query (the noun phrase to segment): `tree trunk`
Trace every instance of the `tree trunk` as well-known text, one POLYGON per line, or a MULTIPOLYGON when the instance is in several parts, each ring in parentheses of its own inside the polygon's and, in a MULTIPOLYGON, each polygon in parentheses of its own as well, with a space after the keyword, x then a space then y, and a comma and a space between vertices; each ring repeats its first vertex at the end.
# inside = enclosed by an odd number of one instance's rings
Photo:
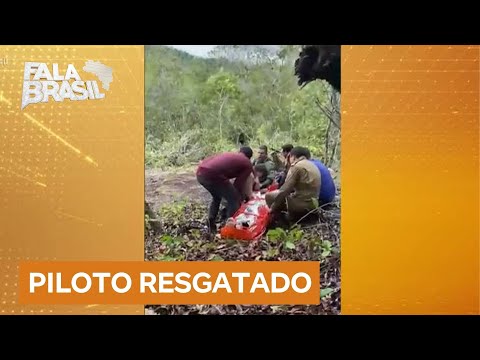
POLYGON ((145 199, 144 204, 144 211, 146 216, 147 214, 149 223, 156 233, 157 232, 161 230, 161 225, 160 221, 153 210, 151 208, 145 199))

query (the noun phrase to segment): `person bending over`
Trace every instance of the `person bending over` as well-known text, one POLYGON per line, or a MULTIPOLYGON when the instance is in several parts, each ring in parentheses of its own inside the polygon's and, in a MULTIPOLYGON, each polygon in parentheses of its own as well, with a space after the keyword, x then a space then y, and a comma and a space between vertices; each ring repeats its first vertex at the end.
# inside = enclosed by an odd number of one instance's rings
POLYGON ((216 231, 216 220, 222 199, 226 200, 227 205, 226 218, 232 217, 241 205, 242 200, 250 196, 254 178, 253 173, 253 167, 250 159, 254 153, 250 147, 242 147, 239 152, 228 152, 211 156, 200 162, 196 172, 197 180, 211 195, 212 199, 209 206, 208 223, 210 231, 216 231), (235 179, 232 184, 231 179, 235 179))

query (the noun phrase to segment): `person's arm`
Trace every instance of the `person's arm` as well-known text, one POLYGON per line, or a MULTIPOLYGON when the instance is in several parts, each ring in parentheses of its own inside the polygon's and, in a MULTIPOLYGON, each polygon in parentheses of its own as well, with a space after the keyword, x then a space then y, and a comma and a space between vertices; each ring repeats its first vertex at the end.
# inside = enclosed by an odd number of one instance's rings
POLYGON ((254 178, 253 191, 257 191, 261 190, 260 183, 258 177, 256 177, 254 178))
POLYGON ((271 212, 275 212, 285 200, 288 195, 294 190, 299 178, 299 169, 293 166, 288 173, 285 182, 279 190, 279 192, 274 201, 270 209, 271 212))
POLYGON ((239 191, 240 194, 243 194, 246 182, 250 175, 254 173, 253 171, 253 167, 250 162, 251 161, 248 161, 248 165, 246 164, 239 176, 237 176, 233 184, 235 188, 239 191))
POLYGON ((278 184, 279 188, 280 187, 284 184, 286 176, 288 172, 286 170, 282 170, 277 176, 276 179, 275 179, 278 184))
POLYGON ((253 197, 254 186, 255 180, 253 173, 248 176, 246 182, 245 180, 243 191, 241 195, 243 200, 247 200, 247 201, 253 197))

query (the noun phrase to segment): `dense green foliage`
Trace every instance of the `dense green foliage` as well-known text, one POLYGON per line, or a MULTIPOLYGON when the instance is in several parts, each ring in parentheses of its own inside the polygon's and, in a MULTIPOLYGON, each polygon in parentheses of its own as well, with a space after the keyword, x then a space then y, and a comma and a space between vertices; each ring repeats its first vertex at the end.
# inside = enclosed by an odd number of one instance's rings
POLYGON ((283 46, 273 55, 253 46, 217 46, 216 57, 208 59, 198 58, 177 50, 162 46, 147 46, 145 67, 146 97, 146 167, 166 167, 192 164, 213 153, 236 149, 239 134, 244 133, 253 149, 265 143, 271 149, 279 149, 285 142, 309 147, 316 157, 325 159, 325 142, 330 120, 320 107, 328 108, 331 104, 332 89, 321 82, 313 83, 300 90, 293 72, 293 64, 298 52, 298 46, 283 46))

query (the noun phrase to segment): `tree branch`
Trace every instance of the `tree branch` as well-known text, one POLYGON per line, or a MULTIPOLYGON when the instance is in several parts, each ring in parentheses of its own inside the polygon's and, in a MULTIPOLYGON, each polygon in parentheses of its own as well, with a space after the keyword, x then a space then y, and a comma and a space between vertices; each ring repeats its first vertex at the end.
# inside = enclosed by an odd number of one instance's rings
POLYGON ((315 102, 316 104, 319 108, 330 121, 339 129, 340 129, 340 125, 334 120, 332 115, 325 109, 324 108, 321 104, 318 98, 315 98, 315 102))

